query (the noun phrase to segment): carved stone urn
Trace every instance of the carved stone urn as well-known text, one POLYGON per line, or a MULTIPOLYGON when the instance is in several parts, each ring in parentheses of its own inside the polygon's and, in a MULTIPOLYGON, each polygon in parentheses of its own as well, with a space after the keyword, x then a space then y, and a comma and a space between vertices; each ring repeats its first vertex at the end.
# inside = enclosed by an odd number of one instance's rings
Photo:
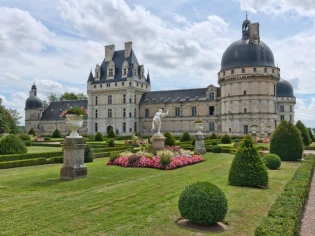
POLYGON ((71 114, 67 114, 66 117, 66 124, 67 126, 71 131, 70 135, 66 137, 75 138, 82 138, 77 131, 82 127, 83 123, 82 115, 78 116, 78 115, 71 114))
POLYGON ((199 135, 203 135, 201 131, 203 130, 204 124, 205 123, 195 123, 196 130, 198 131, 197 134, 199 135))

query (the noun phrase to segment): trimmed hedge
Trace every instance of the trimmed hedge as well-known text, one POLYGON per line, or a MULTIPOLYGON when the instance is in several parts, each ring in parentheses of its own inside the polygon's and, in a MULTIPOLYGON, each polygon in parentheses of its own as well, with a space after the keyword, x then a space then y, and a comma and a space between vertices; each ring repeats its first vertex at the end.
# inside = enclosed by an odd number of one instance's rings
POLYGON ((84 161, 85 163, 92 162, 93 162, 94 156, 94 155, 90 147, 87 145, 84 150, 84 161))
POLYGON ((210 139, 217 139, 217 135, 214 133, 210 135, 209 138, 210 139))
POLYGON ((212 148, 213 153, 222 153, 222 147, 218 145, 214 146, 212 148))
POLYGON ((255 236, 274 235, 298 235, 300 225, 300 221, 303 215, 304 206, 307 200, 312 179, 314 169, 315 165, 315 155, 308 155, 301 165, 297 170, 291 180, 287 184, 285 188, 283 193, 278 197, 268 213, 268 215, 264 218, 262 223, 255 229, 255 236))
POLYGON ((301 135, 303 142, 303 143, 305 146, 309 146, 312 142, 311 138, 310 138, 308 129, 305 126, 299 119, 295 126, 300 130, 301 135))
POLYGON ((37 153, 20 154, 8 155, 0 155, 0 162, 4 162, 20 160, 30 159, 39 158, 49 158, 58 156, 62 156, 63 154, 62 150, 61 152, 55 152, 37 153))
POLYGON ((114 140, 110 140, 108 143, 108 147, 115 147, 116 145, 116 144, 114 140))
POLYGON ((11 168, 27 166, 40 165, 46 164, 47 162, 45 158, 35 158, 37 159, 22 160, 12 161, 4 162, 0 162, 0 169, 4 169, 11 168))
POLYGON ((21 140, 26 141, 28 140, 29 142, 31 140, 30 136, 26 134, 20 134, 19 137, 21 140))
POLYGON ((32 146, 38 146, 53 147, 61 147, 61 144, 52 144, 41 142, 32 142, 32 146))

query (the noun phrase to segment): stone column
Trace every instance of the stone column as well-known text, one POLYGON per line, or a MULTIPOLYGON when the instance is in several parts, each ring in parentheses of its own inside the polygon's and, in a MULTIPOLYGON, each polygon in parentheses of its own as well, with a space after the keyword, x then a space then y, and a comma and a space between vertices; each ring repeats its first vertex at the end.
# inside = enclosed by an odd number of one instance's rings
POLYGON ((166 139, 163 134, 159 133, 160 134, 154 134, 152 138, 152 148, 155 149, 163 149, 165 146, 165 141, 166 139))
POLYGON ((60 171, 60 175, 61 179, 68 180, 72 180, 85 177, 87 176, 87 169, 85 165, 84 164, 84 149, 86 146, 85 142, 83 138, 76 138, 66 137, 64 141, 63 150, 63 166, 60 171))
POLYGON ((205 146, 204 143, 204 138, 203 134, 195 134, 195 151, 199 152, 201 154, 205 154, 206 152, 205 146))

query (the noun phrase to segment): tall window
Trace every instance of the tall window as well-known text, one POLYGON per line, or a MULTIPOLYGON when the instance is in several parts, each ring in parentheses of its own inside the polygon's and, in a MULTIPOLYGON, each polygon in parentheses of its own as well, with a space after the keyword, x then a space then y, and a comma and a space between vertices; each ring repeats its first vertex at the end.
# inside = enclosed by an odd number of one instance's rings
POLYGON ((209 125, 209 130, 210 132, 214 132, 215 131, 215 127, 214 122, 210 122, 209 125))
POLYGON ((245 73, 245 68, 242 68, 242 73, 245 73))
POLYGON ((180 107, 176 107, 175 110, 175 116, 178 117, 180 116, 180 107))
POLYGON ((137 103, 137 97, 135 93, 134 98, 134 103, 137 103))
POLYGON ((212 116, 214 115, 214 106, 209 106, 209 115, 212 116))
POLYGON ((280 121, 284 121, 284 115, 280 115, 280 121))
POLYGON ((244 109, 244 113, 247 113, 247 109, 244 109))
POLYGON ((123 122, 123 132, 126 132, 126 124, 127 123, 123 122))
POLYGON ((264 73, 267 73, 267 68, 264 68, 264 73))
POLYGON ((215 96, 214 92, 210 92, 209 97, 210 100, 214 100, 215 96))
POLYGON ((138 116, 136 114, 136 108, 134 108, 134 117, 138 116))
POLYGON ((244 125, 244 134, 247 134, 248 132, 248 125, 244 125))
POLYGON ((255 68, 253 68, 253 72, 257 72, 257 69, 255 68))
POLYGON ((112 95, 108 95, 108 104, 112 104, 112 95))
POLYGON ((110 68, 109 71, 109 76, 113 76, 113 68, 110 68))
POLYGON ((290 120, 292 123, 292 115, 290 115, 290 120))
POLYGON ((108 118, 112 118, 112 109, 108 109, 108 118))
POLYGON ((192 116, 196 116, 197 114, 197 112, 196 107, 192 107, 192 116))
POLYGON ((149 109, 145 109, 145 117, 149 117, 149 109))
POLYGON ((137 132, 137 122, 135 122, 134 125, 134 132, 137 132))
POLYGON ((98 96, 96 96, 95 99, 95 105, 98 105, 98 96))
POLYGON ((243 91, 243 95, 246 95, 246 91, 243 91))
POLYGON ((280 112, 284 112, 284 105, 280 105, 280 112))
POLYGON ((98 123, 95 123, 95 132, 98 132, 98 123))
POLYGON ((126 103, 126 94, 123 94, 123 103, 126 103))
POLYGON ((129 98, 129 103, 132 103, 132 98, 129 98))
POLYGON ((129 113, 129 117, 132 117, 132 113, 130 111, 129 113))
POLYGON ((126 75, 127 73, 127 71, 125 67, 124 69, 123 72, 124 70, 123 74, 126 75))
POLYGON ((98 110, 96 108, 95 113, 95 118, 98 118, 98 110))
POLYGON ((234 70, 231 70, 231 74, 234 74, 234 70))
POLYGON ((290 105, 290 112, 293 112, 293 107, 294 106, 290 105))
POLYGON ((134 76, 137 76, 137 69, 134 69, 134 76))
POLYGON ((126 115, 126 108, 123 108, 123 116, 125 119, 126 115))

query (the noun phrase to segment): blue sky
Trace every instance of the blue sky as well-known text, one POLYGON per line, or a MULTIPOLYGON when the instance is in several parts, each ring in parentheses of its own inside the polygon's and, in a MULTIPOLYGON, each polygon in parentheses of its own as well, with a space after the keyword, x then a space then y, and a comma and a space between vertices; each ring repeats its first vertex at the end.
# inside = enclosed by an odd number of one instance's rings
POLYGON ((135 0, 56 0, 45 1, 39 0, 26 1, 21 0, 0 0, 0 96, 5 106, 19 110, 22 116, 21 124, 24 124, 24 107, 31 85, 36 82, 40 99, 45 99, 48 93, 62 93, 66 91, 86 93, 86 81, 90 71, 97 63, 101 63, 104 57, 104 45, 115 44, 117 50, 124 49, 124 42, 132 41, 134 50, 140 63, 143 63, 146 71, 150 70, 152 90, 158 90, 205 87, 211 84, 217 85, 217 73, 220 69, 221 58, 224 51, 230 44, 241 38, 241 26, 247 10, 250 21, 260 23, 260 37, 272 50, 276 61, 281 69, 281 77, 291 82, 297 98, 296 113, 296 120, 300 119, 309 127, 315 128, 315 93, 314 89, 315 75, 315 26, 315 0, 166 0, 155 1, 135 0))

